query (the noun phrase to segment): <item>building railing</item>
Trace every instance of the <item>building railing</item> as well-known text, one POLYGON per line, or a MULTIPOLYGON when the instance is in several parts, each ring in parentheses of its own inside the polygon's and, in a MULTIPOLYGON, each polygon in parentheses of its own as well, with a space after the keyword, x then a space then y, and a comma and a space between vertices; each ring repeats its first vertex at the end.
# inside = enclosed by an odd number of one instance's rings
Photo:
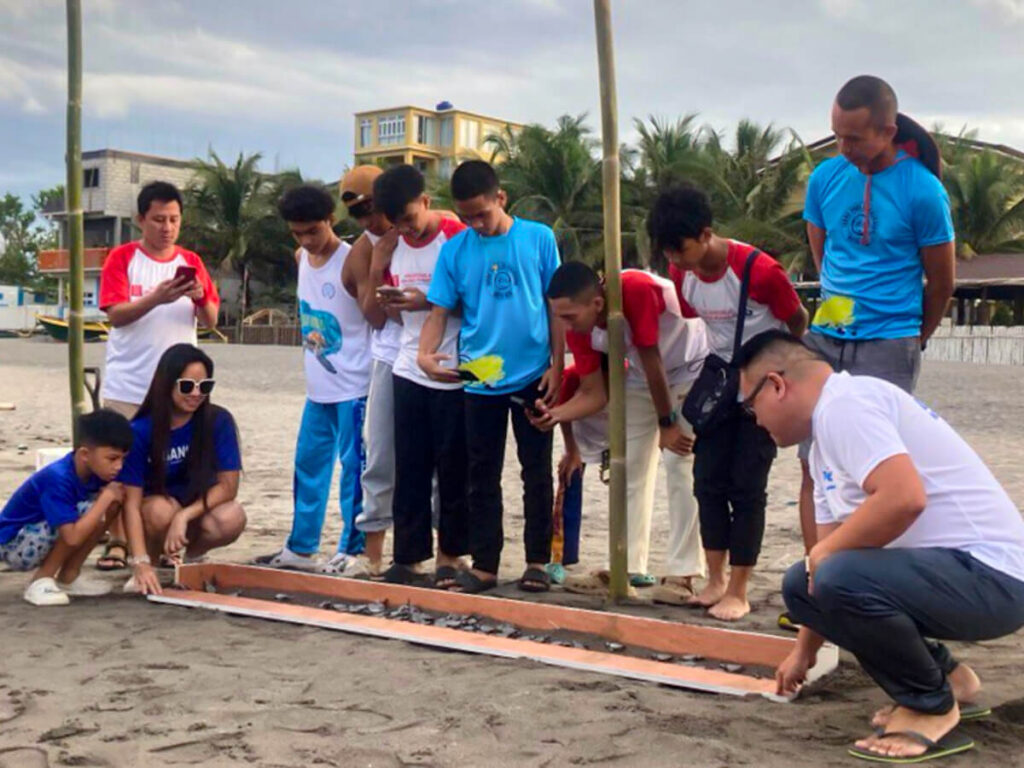
MULTIPOLYGON (((68 272, 70 267, 69 251, 65 249, 40 250, 37 259, 37 265, 40 272, 45 273, 53 273, 68 272)), ((101 270, 105 261, 111 249, 107 246, 97 248, 84 248, 83 260, 84 270, 101 270)))

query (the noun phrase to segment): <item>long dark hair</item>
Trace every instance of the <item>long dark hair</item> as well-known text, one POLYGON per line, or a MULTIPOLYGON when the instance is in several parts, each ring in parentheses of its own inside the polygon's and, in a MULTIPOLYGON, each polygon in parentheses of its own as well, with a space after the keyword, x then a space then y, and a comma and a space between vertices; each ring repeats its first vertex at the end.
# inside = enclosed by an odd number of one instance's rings
POLYGON ((897 131, 893 141, 896 146, 916 158, 938 178, 942 179, 942 164, 940 150, 935 140, 925 128, 915 121, 902 113, 898 113, 896 117, 897 131))
MULTIPOLYGON (((166 456, 170 437, 173 408, 172 394, 185 369, 193 363, 201 363, 205 368, 207 378, 214 378, 214 363, 210 357, 193 345, 183 343, 174 345, 165 351, 159 361, 148 392, 134 419, 150 416, 152 427, 148 484, 154 494, 166 495, 166 456)), ((233 418, 228 411, 213 404, 208 396, 191 417, 192 433, 187 462, 187 490, 182 503, 187 505, 202 497, 204 508, 208 512, 207 492, 217 481, 217 461, 214 440, 214 426, 221 413, 227 416, 238 435, 233 418)))

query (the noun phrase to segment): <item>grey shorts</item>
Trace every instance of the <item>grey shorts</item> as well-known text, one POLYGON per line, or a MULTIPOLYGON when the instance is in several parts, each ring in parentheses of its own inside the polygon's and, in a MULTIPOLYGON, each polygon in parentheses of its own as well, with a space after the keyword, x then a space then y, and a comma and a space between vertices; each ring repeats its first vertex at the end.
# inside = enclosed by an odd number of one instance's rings
MULTIPOLYGON (((845 371, 853 375, 866 375, 886 380, 910 393, 914 391, 920 371, 921 359, 920 337, 908 337, 895 339, 853 340, 837 339, 811 330, 802 338, 805 345, 822 356, 837 371, 845 371)), ((801 459, 806 461, 809 456, 811 439, 800 443, 798 454, 801 459)))

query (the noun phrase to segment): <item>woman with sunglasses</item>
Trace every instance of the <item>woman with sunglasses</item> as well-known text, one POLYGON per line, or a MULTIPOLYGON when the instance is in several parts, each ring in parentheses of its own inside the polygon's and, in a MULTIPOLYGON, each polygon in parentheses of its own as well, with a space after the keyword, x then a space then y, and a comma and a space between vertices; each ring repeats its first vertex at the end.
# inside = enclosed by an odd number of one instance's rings
POLYGON ((202 350, 185 343, 170 347, 160 359, 148 393, 132 423, 135 439, 123 473, 125 489, 125 518, 132 557, 133 576, 124 591, 157 592, 161 591, 152 566, 161 556, 177 560, 184 550, 185 560, 196 560, 212 549, 229 544, 239 537, 246 524, 245 512, 237 500, 241 467, 239 440, 234 418, 227 410, 209 402, 214 386, 214 363, 202 350))

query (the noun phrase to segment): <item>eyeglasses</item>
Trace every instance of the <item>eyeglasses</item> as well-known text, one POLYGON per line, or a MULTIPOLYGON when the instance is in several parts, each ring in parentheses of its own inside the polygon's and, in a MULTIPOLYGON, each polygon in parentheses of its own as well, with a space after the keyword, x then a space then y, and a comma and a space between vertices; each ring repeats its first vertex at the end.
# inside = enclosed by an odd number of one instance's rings
POLYGON ((773 374, 780 377, 784 375, 784 371, 779 371, 767 372, 760 380, 747 397, 739 405, 747 415, 755 416, 754 404, 758 395, 773 374))
POLYGON ((183 395, 191 395, 197 387, 199 392, 202 396, 207 396, 213 391, 215 384, 215 379, 207 379, 197 380, 182 378, 176 381, 178 392, 183 395))

